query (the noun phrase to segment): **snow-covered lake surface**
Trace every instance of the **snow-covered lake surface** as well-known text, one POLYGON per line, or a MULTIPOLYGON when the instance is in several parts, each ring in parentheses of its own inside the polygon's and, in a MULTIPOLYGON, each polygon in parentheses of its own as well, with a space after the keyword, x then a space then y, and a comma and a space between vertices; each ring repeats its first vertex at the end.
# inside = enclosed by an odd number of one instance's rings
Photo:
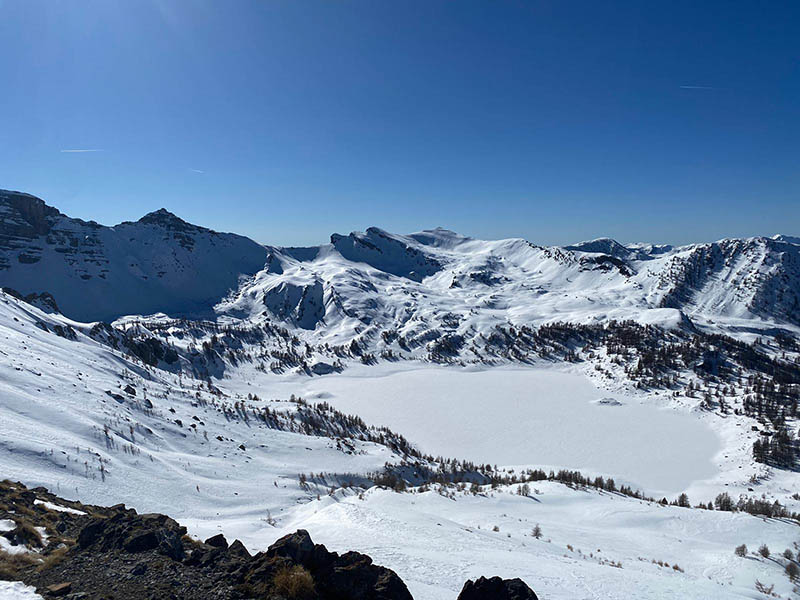
POLYGON ((687 413, 640 404, 636 399, 602 392, 583 375, 544 369, 502 369, 467 371, 443 368, 423 368, 397 371, 376 378, 375 371, 339 374, 315 379, 306 386, 305 396, 312 400, 327 401, 343 412, 357 414, 370 424, 385 425, 402 434, 428 453, 492 464, 567 467, 619 477, 653 493, 674 493, 688 488, 693 482, 713 477, 717 472, 712 459, 721 447, 718 437, 704 422, 687 413))

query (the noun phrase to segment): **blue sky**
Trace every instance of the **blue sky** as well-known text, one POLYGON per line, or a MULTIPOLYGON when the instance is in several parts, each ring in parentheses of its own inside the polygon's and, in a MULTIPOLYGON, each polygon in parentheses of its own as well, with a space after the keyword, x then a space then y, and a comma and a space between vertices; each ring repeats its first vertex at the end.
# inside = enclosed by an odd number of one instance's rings
POLYGON ((439 226, 484 238, 522 236, 539 243, 565 243, 607 235, 625 241, 686 242, 744 235, 800 234, 800 2, 736 2, 407 1, 129 0, 0 0, 0 187, 32 192, 68 214, 112 225, 163 206, 193 222, 275 244, 312 244, 326 241, 329 234, 379 226, 398 233, 439 226))

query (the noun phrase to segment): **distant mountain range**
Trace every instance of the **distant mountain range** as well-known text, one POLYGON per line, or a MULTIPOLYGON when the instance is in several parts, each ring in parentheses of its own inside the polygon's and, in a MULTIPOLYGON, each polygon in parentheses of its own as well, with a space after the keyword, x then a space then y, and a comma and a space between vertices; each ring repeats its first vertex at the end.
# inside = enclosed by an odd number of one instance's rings
POLYGON ((425 339, 431 329, 446 329, 468 338, 497 324, 539 324, 556 321, 588 323, 626 319, 671 326, 694 322, 732 329, 800 326, 800 238, 782 235, 678 246, 640 244, 626 245, 604 238, 562 247, 537 245, 522 239, 487 241, 471 239, 441 228, 402 236, 374 228, 346 235, 332 234, 330 244, 301 248, 263 246, 243 236, 217 232, 187 223, 163 208, 137 220, 109 227, 68 217, 32 195, 0 190, 0 284, 24 295, 49 293, 62 314, 80 321, 111 320, 124 315, 160 313, 176 316, 255 320, 278 320, 315 338, 340 342, 366 330, 393 330, 410 339, 425 339))

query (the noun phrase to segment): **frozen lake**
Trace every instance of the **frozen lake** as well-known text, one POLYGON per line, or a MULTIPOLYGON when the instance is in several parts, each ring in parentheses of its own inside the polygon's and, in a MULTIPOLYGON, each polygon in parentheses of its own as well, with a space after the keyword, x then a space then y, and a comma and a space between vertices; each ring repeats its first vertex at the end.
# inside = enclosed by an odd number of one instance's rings
POLYGON ((610 395, 599 390, 585 376, 541 369, 496 369, 474 372, 432 367, 376 375, 374 368, 361 374, 332 375, 312 380, 305 387, 304 396, 311 400, 324 400, 346 413, 357 414, 370 424, 387 426, 409 438, 427 453, 501 465, 521 465, 565 467, 608 474, 629 481, 652 493, 676 493, 689 487, 693 482, 713 477, 717 471, 711 460, 720 448, 718 436, 698 419, 684 413, 642 405, 618 395, 612 396, 623 404, 596 402, 610 395))

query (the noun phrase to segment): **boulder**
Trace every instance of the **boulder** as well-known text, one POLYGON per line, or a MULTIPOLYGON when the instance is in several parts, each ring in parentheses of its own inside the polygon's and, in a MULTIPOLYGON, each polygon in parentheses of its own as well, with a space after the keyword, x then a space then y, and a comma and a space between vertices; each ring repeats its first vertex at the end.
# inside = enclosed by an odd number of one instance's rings
POLYGON ((230 554, 236 557, 244 559, 250 559, 251 555, 244 545, 241 541, 237 539, 230 545, 228 549, 230 554))
POLYGON ((72 583, 70 582, 64 582, 62 583, 50 585, 46 587, 47 592, 49 595, 57 597, 64 596, 71 591, 72 583))
POLYGON ((140 552, 157 548, 159 544, 159 538, 154 530, 133 533, 123 544, 123 548, 127 551, 133 553, 140 552))
POLYGON ((305 566, 310 561, 313 556, 315 547, 308 532, 301 529, 292 534, 287 535, 281 538, 269 547, 266 553, 266 557, 283 557, 305 566))
POLYGON ((496 576, 489 578, 481 577, 474 581, 470 580, 466 582, 457 600, 538 600, 536 595, 520 578, 510 579, 503 579, 496 576))
POLYGON ((79 533, 77 540, 79 548, 83 550, 91 548, 102 550, 123 549, 128 552, 135 553, 157 550, 161 554, 178 561, 184 559, 184 550, 181 537, 186 533, 186 529, 170 518, 164 515, 154 514, 137 515, 135 511, 120 506, 109 509, 110 517, 92 517, 79 533))
POLYGON ((228 544, 226 539, 224 535, 220 533, 209 538, 205 540, 205 544, 217 548, 227 548, 228 544))
POLYGON ((355 552, 348 552, 341 555, 327 550, 324 545, 314 543, 306 530, 299 530, 278 540, 265 552, 254 557, 248 567, 247 572, 242 574, 242 579, 254 588, 269 583, 276 572, 285 567, 299 565, 308 570, 314 581, 318 597, 323 600, 338 600, 344 598, 351 600, 412 600, 412 596, 401 579, 391 570, 374 564, 369 556, 355 552))

